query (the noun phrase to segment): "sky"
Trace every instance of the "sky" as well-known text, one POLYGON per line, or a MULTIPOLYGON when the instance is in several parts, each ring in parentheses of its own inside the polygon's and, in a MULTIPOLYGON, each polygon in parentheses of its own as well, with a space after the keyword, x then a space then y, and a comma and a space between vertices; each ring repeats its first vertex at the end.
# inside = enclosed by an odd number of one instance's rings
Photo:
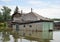
POLYGON ((31 11, 31 8, 34 10, 32 11, 42 16, 50 18, 60 18, 60 0, 0 0, 0 8, 1 10, 2 6, 6 6, 12 9, 11 13, 12 15, 14 11, 16 6, 20 7, 19 8, 19 11, 23 10, 23 13, 27 13, 31 11))

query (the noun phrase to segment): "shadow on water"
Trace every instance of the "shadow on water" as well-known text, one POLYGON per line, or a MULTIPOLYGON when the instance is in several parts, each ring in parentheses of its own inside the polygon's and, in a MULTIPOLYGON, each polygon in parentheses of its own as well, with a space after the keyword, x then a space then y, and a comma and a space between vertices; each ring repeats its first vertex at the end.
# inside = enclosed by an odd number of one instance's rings
MULTIPOLYGON (((3 31, 1 32, 0 33, 0 41, 3 42, 11 41, 11 42, 22 42, 23 40, 24 39, 29 41, 27 42, 34 42, 32 41, 39 42, 50 42, 50 40, 46 39, 41 39, 28 36, 23 36, 25 35, 24 33, 22 37, 22 35, 19 34, 21 33, 14 31, 16 32, 10 31, 12 32, 9 32, 5 31, 7 32, 3 31), (12 41, 11 40, 13 36, 13 41, 12 41), (12 36, 10 39, 11 34, 12 36), (17 40, 20 39, 20 41, 17 40)), ((25 41, 24 40, 24 42, 25 42, 25 41)))

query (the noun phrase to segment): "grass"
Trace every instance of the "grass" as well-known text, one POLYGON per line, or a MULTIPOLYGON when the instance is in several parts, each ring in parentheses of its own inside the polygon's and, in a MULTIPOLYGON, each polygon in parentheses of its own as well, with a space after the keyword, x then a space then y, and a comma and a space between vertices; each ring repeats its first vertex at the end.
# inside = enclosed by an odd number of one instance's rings
POLYGON ((8 28, 8 26, 7 22, 2 22, 4 23, 0 23, 0 32, 5 31, 9 31, 9 32, 13 30, 10 28, 8 28))

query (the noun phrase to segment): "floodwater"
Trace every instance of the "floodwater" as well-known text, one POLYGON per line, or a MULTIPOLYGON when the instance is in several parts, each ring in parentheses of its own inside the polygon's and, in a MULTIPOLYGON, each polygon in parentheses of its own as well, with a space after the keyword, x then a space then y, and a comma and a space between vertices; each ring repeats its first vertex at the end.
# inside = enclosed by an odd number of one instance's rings
POLYGON ((45 40, 37 39, 26 38, 22 36, 16 34, 15 36, 15 32, 13 35, 11 32, 11 35, 9 31, 9 33, 7 32, 0 32, 0 42, 60 42, 60 31, 54 31, 53 34, 53 40, 47 40, 49 39, 45 40))

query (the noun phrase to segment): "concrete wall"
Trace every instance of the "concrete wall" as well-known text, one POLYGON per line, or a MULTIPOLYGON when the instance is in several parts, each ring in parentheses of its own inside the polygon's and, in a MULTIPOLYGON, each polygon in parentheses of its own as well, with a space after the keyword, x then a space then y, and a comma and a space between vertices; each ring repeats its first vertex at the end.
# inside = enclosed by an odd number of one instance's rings
POLYGON ((22 22, 22 17, 14 17, 13 20, 13 22, 22 22))

